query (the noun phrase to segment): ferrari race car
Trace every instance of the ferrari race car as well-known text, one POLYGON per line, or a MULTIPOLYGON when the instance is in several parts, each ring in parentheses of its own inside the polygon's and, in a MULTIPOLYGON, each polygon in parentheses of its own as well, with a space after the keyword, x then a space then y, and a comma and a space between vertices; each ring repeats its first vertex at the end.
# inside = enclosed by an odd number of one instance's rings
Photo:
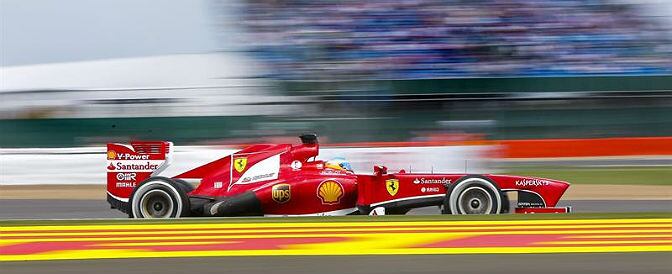
POLYGON ((133 142, 129 145, 112 143, 107 145, 107 199, 111 206, 135 218, 172 218, 192 216, 292 216, 296 215, 403 214, 416 207, 439 206, 443 214, 497 214, 509 212, 509 201, 507 193, 517 192, 516 213, 569 213, 569 208, 554 207, 569 186, 566 182, 547 179, 504 175, 482 174, 449 174, 409 173, 402 170, 390 174, 385 166, 373 166, 373 174, 355 174, 345 160, 324 161, 315 159, 319 150, 317 135, 301 135, 302 144, 266 144, 252 145, 232 154, 192 169, 182 170, 171 164, 173 151, 172 142, 133 142))

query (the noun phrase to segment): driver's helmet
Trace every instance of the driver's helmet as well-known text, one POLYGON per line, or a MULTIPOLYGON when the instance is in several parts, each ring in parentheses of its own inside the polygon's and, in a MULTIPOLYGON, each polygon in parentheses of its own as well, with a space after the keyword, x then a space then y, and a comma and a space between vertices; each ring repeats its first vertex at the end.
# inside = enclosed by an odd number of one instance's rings
POLYGON ((325 167, 328 168, 338 170, 343 170, 352 172, 353 171, 351 166, 349 162, 343 158, 335 158, 325 162, 325 167))

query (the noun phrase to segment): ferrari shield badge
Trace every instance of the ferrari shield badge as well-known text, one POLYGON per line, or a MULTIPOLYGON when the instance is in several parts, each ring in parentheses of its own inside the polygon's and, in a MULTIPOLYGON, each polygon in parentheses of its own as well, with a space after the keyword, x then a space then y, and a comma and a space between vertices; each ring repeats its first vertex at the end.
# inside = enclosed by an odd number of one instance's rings
POLYGON ((291 186, 288 184, 277 184, 272 187, 272 199, 277 203, 281 204, 287 202, 291 199, 291 186))
POLYGON ((397 194, 399 187, 399 180, 397 179, 389 179, 385 181, 387 191, 391 196, 395 196, 397 194))
POLYGON ((245 157, 241 157, 239 158, 235 158, 234 161, 234 169, 239 173, 245 170, 247 163, 247 158, 245 157))

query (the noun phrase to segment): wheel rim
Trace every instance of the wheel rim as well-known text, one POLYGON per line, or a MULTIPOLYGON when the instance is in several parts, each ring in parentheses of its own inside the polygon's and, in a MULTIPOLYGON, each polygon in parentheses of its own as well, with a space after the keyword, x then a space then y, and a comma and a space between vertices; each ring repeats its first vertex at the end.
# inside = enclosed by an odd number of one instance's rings
POLYGON ((493 204, 491 196, 488 191, 480 187, 470 187, 463 191, 460 195, 458 199, 459 210, 461 214, 488 214, 491 212, 493 204))
POLYGON ((142 198, 140 202, 140 207, 143 217, 148 218, 169 218, 172 214, 174 205, 172 199, 168 193, 162 190, 156 189, 147 192, 142 198))

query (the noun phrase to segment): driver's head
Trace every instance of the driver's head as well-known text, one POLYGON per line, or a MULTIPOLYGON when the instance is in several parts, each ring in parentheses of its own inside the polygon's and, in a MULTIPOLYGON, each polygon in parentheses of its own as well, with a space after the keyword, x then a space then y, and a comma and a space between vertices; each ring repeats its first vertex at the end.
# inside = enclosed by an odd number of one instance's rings
POLYGON ((351 166, 350 163, 343 158, 335 158, 325 162, 325 167, 328 168, 338 170, 343 170, 352 172, 353 171, 351 166))

